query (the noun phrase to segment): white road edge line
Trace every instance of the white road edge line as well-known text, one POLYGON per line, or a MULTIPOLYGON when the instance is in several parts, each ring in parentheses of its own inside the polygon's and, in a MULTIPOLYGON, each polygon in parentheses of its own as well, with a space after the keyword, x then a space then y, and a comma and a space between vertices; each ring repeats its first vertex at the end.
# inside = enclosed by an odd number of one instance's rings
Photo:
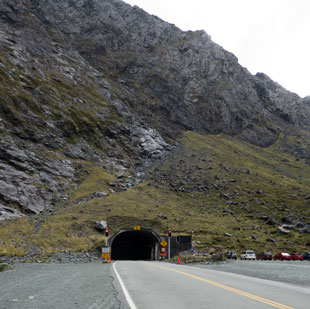
POLYGON ((121 286, 126 299, 130 308, 131 309, 137 309, 137 308, 129 294, 129 293, 126 287, 117 270, 115 266, 117 262, 114 262, 113 264, 113 268, 117 278, 121 286))

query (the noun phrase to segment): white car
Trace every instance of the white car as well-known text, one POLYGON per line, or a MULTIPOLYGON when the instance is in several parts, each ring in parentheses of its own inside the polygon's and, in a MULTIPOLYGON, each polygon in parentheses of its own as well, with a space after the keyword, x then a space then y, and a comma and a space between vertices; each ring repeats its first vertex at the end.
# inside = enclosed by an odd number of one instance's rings
POLYGON ((254 251, 252 250, 247 250, 243 252, 244 253, 240 255, 240 259, 243 260, 256 260, 256 255, 254 251))

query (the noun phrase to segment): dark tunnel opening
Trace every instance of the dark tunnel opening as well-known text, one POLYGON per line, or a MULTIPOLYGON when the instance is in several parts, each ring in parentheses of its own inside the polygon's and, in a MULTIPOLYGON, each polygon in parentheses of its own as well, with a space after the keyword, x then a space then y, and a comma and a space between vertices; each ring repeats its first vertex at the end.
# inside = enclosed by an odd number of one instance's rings
POLYGON ((158 238, 148 231, 143 231, 125 231, 118 234, 114 239, 111 245, 111 258, 114 260, 153 260, 156 255, 156 245, 158 242, 158 238))

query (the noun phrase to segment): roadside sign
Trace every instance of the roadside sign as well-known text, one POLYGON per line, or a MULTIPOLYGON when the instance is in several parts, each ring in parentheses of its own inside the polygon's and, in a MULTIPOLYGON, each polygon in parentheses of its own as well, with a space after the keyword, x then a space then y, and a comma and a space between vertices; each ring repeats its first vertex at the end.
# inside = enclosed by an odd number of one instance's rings
POLYGON ((108 247, 102 247, 102 253, 109 253, 110 252, 110 248, 108 247))
POLYGON ((134 225, 134 230, 141 230, 141 226, 137 225, 135 227, 134 225))
POLYGON ((101 256, 102 259, 109 259, 110 254, 108 253, 102 253, 101 256))
POLYGON ((167 253, 160 253, 160 256, 164 257, 162 256, 167 256, 167 253))
POLYGON ((164 240, 160 243, 162 247, 166 247, 167 246, 167 242, 164 240))
POLYGON ((166 251, 166 248, 164 247, 159 250, 163 253, 167 252, 166 251))

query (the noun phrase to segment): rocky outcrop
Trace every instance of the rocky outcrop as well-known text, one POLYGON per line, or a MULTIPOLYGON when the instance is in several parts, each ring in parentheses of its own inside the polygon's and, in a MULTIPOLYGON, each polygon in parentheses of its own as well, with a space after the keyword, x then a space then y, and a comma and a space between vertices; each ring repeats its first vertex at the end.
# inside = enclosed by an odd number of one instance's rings
MULTIPOLYGON (((109 171, 126 172, 126 181, 120 185, 123 190, 140 182, 146 168, 167 156, 183 130, 193 130, 204 133, 224 133, 238 136, 245 141, 264 147, 273 144, 281 132, 290 132, 304 139, 303 143, 287 146, 288 151, 300 157, 310 158, 308 137, 310 113, 310 97, 302 99, 286 90, 262 73, 253 76, 239 64, 237 58, 212 41, 211 37, 204 31, 186 32, 120 0, 79 0, 75 1, 35 0, 2 0, 0 6, 0 200, 5 207, 24 212, 39 213, 65 198, 64 192, 78 184, 82 162, 91 162, 109 171)), ((184 192, 205 191, 209 185, 197 179, 192 185, 171 179, 172 190, 184 192)), ((96 191, 80 200, 96 198, 96 191)))
POLYGON ((3 140, 0 144, 0 199, 7 205, 15 205, 26 212, 35 213, 39 213, 45 209, 50 207, 61 194, 64 189, 66 180, 69 182, 74 182, 74 170, 69 160, 52 160, 41 156, 37 156, 33 151, 20 149, 15 146, 7 144, 3 140))
POLYGON ((5 220, 10 219, 18 218, 24 216, 21 212, 16 209, 9 207, 3 206, 5 205, 0 204, 0 222, 5 220))
POLYGON ((71 35, 72 43, 87 60, 97 68, 104 64, 125 87, 129 91, 128 87, 138 83, 137 90, 143 89, 149 98, 157 99, 157 105, 150 100, 144 103, 142 109, 150 108, 153 114, 158 116, 159 121, 167 123, 170 121, 184 128, 210 132, 224 132, 230 134, 242 134, 243 139, 262 146, 267 146, 273 143, 279 134, 274 123, 282 121, 296 125, 306 125, 308 121, 304 114, 309 115, 309 108, 303 109, 305 103, 295 94, 288 92, 264 74, 253 76, 244 68, 239 65, 236 57, 213 42, 210 36, 203 31, 189 32, 182 32, 174 26, 146 13, 137 7, 132 7, 120 1, 77 1, 73 7, 70 1, 57 2, 49 0, 47 1, 34 1, 34 12, 46 25, 53 25, 65 33, 71 35), (77 44, 82 39, 92 44, 77 44))
POLYGON ((149 128, 145 128, 136 126, 132 126, 130 129, 132 142, 140 155, 146 158, 157 159, 161 159, 165 154, 171 150, 171 146, 163 140, 161 136, 155 129, 149 128))

